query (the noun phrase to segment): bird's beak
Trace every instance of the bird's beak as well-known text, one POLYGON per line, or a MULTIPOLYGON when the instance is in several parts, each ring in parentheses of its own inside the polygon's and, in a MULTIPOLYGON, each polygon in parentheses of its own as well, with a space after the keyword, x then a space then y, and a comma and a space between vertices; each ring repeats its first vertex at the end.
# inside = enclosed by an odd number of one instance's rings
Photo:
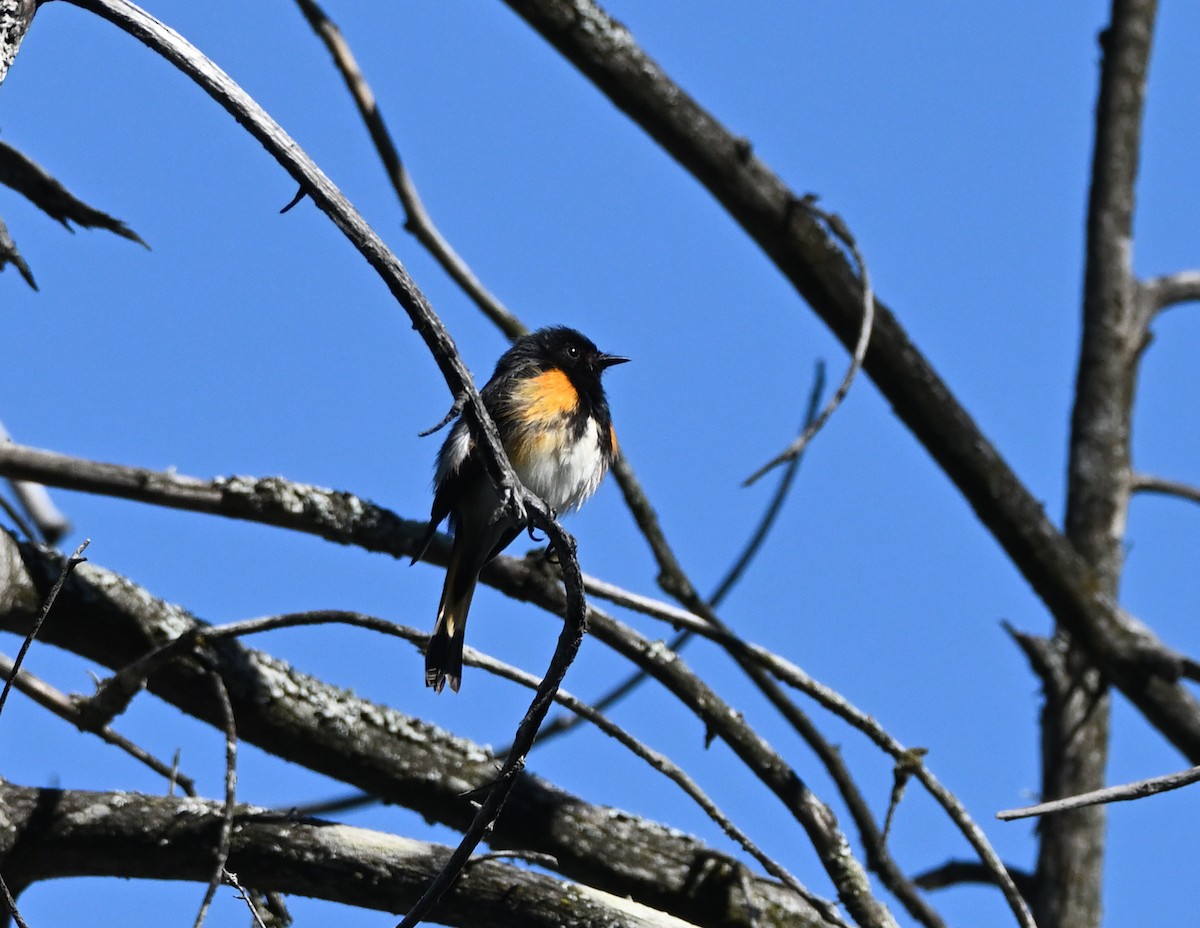
POLYGON ((600 371, 616 365, 629 362, 631 359, 625 357, 601 353, 597 360, 597 365, 600 371))

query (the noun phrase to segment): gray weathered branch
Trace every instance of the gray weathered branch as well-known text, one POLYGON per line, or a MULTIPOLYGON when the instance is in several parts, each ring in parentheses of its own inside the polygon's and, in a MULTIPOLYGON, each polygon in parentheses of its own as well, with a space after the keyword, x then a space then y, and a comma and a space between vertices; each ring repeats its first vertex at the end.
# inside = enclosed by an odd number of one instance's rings
MULTIPOLYGON (((0 869, 16 892, 38 881, 71 876, 90 876, 207 881, 212 867, 212 850, 224 825, 224 805, 214 801, 133 794, 23 788, 0 780, 0 869)), ((270 810, 241 806, 236 809, 228 865, 244 885, 393 913, 412 904, 450 852, 445 847, 345 825, 293 818, 270 810)), ((498 861, 482 860, 469 866, 462 879, 444 898, 435 916, 440 924, 473 928, 509 928, 519 914, 520 924, 540 928, 606 928, 615 924, 649 928, 686 928, 690 923, 620 897, 548 877, 498 861)))

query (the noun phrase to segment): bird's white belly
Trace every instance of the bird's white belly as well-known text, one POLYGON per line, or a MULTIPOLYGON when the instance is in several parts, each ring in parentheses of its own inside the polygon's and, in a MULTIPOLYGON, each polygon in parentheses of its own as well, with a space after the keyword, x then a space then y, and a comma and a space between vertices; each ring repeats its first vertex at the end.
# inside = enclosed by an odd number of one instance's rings
POLYGON ((595 420, 590 419, 584 432, 577 440, 559 442, 548 436, 559 434, 558 430, 550 430, 535 437, 528 437, 518 453, 513 456, 512 463, 522 483, 560 513, 580 506, 596 489, 604 475, 605 464, 600 445, 600 437, 595 420))

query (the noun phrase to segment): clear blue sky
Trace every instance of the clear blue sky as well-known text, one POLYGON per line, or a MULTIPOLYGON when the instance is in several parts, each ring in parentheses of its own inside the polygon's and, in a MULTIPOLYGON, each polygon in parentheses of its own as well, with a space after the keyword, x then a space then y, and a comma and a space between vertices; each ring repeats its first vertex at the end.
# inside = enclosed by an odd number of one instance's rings
MULTIPOLYGON (((0 418, 20 442, 86 457, 195 475, 272 474, 351 491, 417 519, 427 514, 435 440, 416 436, 443 415, 451 399, 425 349, 372 271, 309 202, 280 217, 294 183, 203 93, 134 41, 69 5, 46 4, 0 94, 0 131, 84 199, 128 222, 154 250, 96 231, 71 235, 4 190, 0 212, 42 287, 33 294, 13 270, 1 275, 0 418)), ((651 55, 793 186, 844 216, 866 255, 878 290, 1000 451, 1058 521, 1078 329, 1083 222, 1103 3, 1069 5, 610 3, 651 55)), ((501 3, 329 4, 368 77, 432 215, 485 282, 529 324, 570 323, 634 362, 608 377, 621 442, 697 587, 710 589, 742 546, 771 490, 739 483, 792 437, 817 359, 839 377, 847 355, 712 199, 501 3)), ((999 622, 1045 633, 1049 617, 961 499, 865 378, 812 448, 771 543, 721 612, 727 622, 833 685, 907 744, 928 746, 931 769, 962 798, 1007 862, 1032 865, 1031 825, 991 820, 1037 791, 1037 684, 999 622)), ((364 611, 423 628, 432 624, 441 572, 260 527, 58 491, 93 559, 213 622, 324 606, 364 611)), ((206 51, 292 133, 396 251, 445 321, 479 379, 506 344, 403 231, 401 215, 341 82, 292 3, 156 2, 150 10, 206 51)), ((1197 8, 1168 1, 1161 14, 1149 94, 1134 264, 1142 274, 1170 272, 1199 264, 1197 8)), ((488 744, 507 743, 528 697, 469 668, 460 696, 435 698, 423 687, 421 656, 406 646, 333 627, 276 634, 255 642, 309 672, 488 744)), ((1165 863, 1194 859, 1198 793, 1186 791, 1111 810, 1106 907, 1110 924, 1183 924, 1200 906, 1200 890, 1165 863)), ((831 892, 801 835, 778 824, 783 810, 719 745, 704 752, 702 728, 648 687, 615 717, 690 769, 746 830, 818 892, 831 892)), ((1177 648, 1196 654, 1197 517, 1186 503, 1138 498, 1132 511, 1124 602, 1177 648)), ((1139 391, 1134 460, 1142 471, 1200 480, 1200 443, 1190 412, 1200 381, 1194 358, 1200 323, 1186 306, 1160 320, 1139 391)), ((28 785, 159 791, 155 777, 17 698, 0 721, 0 776, 28 785)), ((684 798, 600 736, 580 731, 533 756, 530 767, 592 801, 620 805, 729 846, 684 798)), ((130 926, 191 919, 200 888, 78 882, 32 889, 21 905, 33 928, 76 923, 84 906, 130 926)), ((655 566, 612 484, 570 524, 585 571, 654 594, 655 566)), ((143 696, 118 727, 164 756, 177 746, 207 795, 219 795, 223 748, 218 734, 143 696)), ((469 643, 540 672, 557 636, 556 622, 482 591, 474 608, 469 643)), ((688 656, 826 798, 834 792, 814 760, 720 656, 699 645, 688 656)), ((897 815, 892 850, 910 873, 969 852, 915 787, 897 815)), ((1185 766, 1121 699, 1116 701, 1111 781, 1124 782, 1185 766)), ((244 748, 240 798, 291 806, 341 792, 342 788, 244 748)), ((882 815, 891 783, 890 764, 860 737, 814 711, 882 815)), ((1011 925, 995 891, 959 888, 933 897, 954 925, 1011 925)), ((599 643, 589 640, 566 685, 591 699, 624 671, 599 643)), ((27 666, 65 690, 90 691, 87 663, 38 646, 27 666)), ((354 814, 351 822, 449 841, 453 837, 395 809, 354 814)), ((224 892, 209 925, 244 925, 245 909, 224 892)), ((331 907, 294 901, 300 926, 335 916, 331 907)), ((337 913, 344 926, 389 924, 387 915, 337 913)), ((668 632, 633 617, 653 637, 668 632)))

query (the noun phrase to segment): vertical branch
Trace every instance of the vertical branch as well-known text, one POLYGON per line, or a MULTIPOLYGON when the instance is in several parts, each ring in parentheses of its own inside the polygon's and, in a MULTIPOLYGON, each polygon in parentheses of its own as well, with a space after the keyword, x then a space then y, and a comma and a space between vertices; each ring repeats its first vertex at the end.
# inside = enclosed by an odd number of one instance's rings
MULTIPOLYGON (((1071 429, 1065 535, 1095 571, 1098 594, 1113 601, 1117 596, 1123 561, 1122 548, 1130 490, 1130 435, 1136 368, 1146 333, 1132 268, 1132 227, 1145 86, 1156 7, 1156 0, 1113 0, 1111 26, 1101 35, 1102 59, 1088 215, 1081 346, 1071 429)), ((1062 660, 1058 673, 1044 675, 1046 698, 1042 719, 1042 797, 1045 801, 1103 787, 1108 748, 1109 698, 1105 681, 1074 639, 1060 626, 1056 632, 1056 655, 1062 660)), ((1034 911, 1042 928, 1091 928, 1100 924, 1105 818, 1102 806, 1065 813, 1043 821, 1035 881, 1034 911)))

